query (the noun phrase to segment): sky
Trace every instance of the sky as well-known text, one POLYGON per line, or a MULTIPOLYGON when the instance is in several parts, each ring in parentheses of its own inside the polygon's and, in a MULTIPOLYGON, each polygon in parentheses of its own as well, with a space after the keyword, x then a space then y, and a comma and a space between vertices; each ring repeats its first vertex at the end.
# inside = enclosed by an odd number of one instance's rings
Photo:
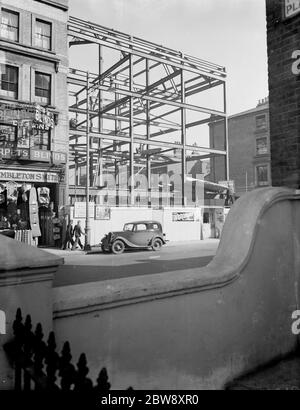
POLYGON ((229 115, 234 114, 255 107, 258 101, 268 96, 266 31, 265 10, 265 0, 70 0, 70 15, 94 22, 177 50, 225 66, 228 75, 227 88, 227 111, 229 115))

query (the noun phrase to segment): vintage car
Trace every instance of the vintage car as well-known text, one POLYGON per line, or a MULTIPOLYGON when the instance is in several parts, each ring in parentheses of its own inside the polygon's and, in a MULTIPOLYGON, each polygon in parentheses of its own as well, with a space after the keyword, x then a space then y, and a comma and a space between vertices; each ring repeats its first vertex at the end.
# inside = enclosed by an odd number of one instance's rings
POLYGON ((152 248, 152 250, 157 251, 161 249, 162 245, 166 243, 165 235, 162 231, 162 227, 160 223, 155 221, 140 221, 136 222, 126 223, 124 226, 123 231, 110 232, 101 240, 101 248, 104 253, 111 252, 115 254, 120 254, 126 249, 152 248))

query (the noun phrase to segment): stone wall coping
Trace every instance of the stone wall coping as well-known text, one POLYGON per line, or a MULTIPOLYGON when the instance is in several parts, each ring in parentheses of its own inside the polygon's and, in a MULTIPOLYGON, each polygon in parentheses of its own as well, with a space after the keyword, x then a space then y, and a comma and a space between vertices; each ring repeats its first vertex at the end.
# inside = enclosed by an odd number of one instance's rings
POLYGON ((63 259, 38 248, 29 245, 3 235, 0 235, 0 278, 8 274, 8 272, 23 270, 31 270, 39 268, 48 268, 57 266, 63 264, 63 259))
POLYGON ((254 190, 242 196, 233 206, 226 219, 219 246, 215 257, 206 267, 161 273, 157 274, 116 279, 90 283, 53 288, 53 309, 55 318, 87 313, 120 306, 148 301, 156 299, 165 298, 187 293, 192 293, 225 286, 236 280, 242 272, 251 255, 253 246, 262 215, 275 203, 280 201, 300 199, 300 195, 293 190, 285 188, 275 188, 269 187, 254 190))

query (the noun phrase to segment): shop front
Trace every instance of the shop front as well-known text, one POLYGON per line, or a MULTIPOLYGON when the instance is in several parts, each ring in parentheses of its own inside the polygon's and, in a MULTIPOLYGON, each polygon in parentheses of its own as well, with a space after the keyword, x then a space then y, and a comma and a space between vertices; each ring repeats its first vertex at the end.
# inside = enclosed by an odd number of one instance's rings
POLYGON ((63 199, 60 194, 60 185, 64 183, 65 166, 67 159, 67 153, 51 150, 52 135, 55 131, 55 113, 50 112, 46 109, 35 104, 31 105, 14 104, 1 104, 0 109, 0 233, 10 236, 27 243, 40 246, 52 246, 59 245, 61 240, 61 233, 60 222, 57 217, 59 207, 63 204, 63 199))
POLYGON ((60 231, 56 225, 58 225, 55 210, 57 206, 57 201, 56 194, 59 181, 59 175, 53 172, 34 171, 11 169, 6 169, 0 168, 0 232, 9 236, 27 243, 42 246, 54 246, 60 238, 60 231))

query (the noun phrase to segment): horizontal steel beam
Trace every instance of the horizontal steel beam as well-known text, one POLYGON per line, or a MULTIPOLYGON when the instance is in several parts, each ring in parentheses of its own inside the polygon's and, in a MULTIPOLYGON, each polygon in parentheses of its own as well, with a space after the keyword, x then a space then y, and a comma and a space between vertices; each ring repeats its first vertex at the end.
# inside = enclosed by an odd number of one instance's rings
MULTIPOLYGON (((165 77, 151 84, 143 90, 138 92, 141 99, 145 94, 167 81, 179 75, 180 71, 178 70, 173 73, 169 74, 165 77)), ((119 100, 115 102, 107 105, 99 112, 100 115, 125 103, 130 96, 128 95, 129 96, 119 100)), ((118 88, 116 91, 117 94, 122 94, 122 90, 118 88)), ((100 88, 101 90, 101 85, 100 88)))
MULTIPOLYGON (((143 94, 139 92, 127 91, 128 90, 116 89, 118 90, 118 94, 136 98, 141 98, 150 101, 158 102, 163 104, 164 105, 169 105, 194 111, 201 112, 214 115, 218 115, 224 117, 226 117, 226 113, 221 111, 215 110, 210 109, 190 104, 187 104, 175 101, 151 96, 143 94)), ((100 86, 99 88, 104 91, 107 91, 106 87, 100 86)), ((124 100, 126 99, 121 99, 124 100)))
POLYGON ((79 30, 80 35, 81 34, 87 33, 91 35, 93 39, 105 39, 110 45, 121 45, 130 49, 142 50, 150 53, 165 57, 171 60, 183 62, 196 67, 202 67, 206 69, 224 72, 225 72, 225 67, 188 55, 184 55, 179 51, 168 48, 164 46, 129 35, 116 30, 107 28, 98 24, 91 23, 75 17, 70 17, 68 26, 79 30))
POLYGON ((142 57, 178 68, 198 74, 206 75, 207 77, 226 80, 226 74, 225 69, 209 67, 204 64, 199 69, 196 63, 191 63, 186 59, 169 55, 164 52, 159 52, 156 50, 151 51, 144 47, 135 47, 134 42, 129 41, 125 44, 123 46, 118 44, 113 36, 103 36, 99 35, 92 29, 87 26, 80 27, 75 23, 69 20, 68 29, 68 34, 75 37, 85 40, 93 40, 94 43, 98 44, 121 51, 141 57, 142 57))
MULTIPOLYGON (((177 149, 183 149, 183 144, 170 143, 161 141, 151 140, 153 139, 148 140, 144 138, 133 136, 133 143, 137 144, 141 144, 162 147, 167 147, 177 149)), ((130 143, 131 141, 130 137, 124 137, 117 135, 112 135, 102 134, 94 132, 90 132, 90 138, 102 139, 115 140, 130 143)), ((214 149, 206 147, 202 147, 191 145, 185 145, 185 148, 188 150, 211 153, 221 155, 226 155, 226 151, 222 150, 214 149)), ((82 136, 86 136, 86 132, 84 130, 80 131, 74 130, 70 130, 70 138, 74 138, 82 136)))

